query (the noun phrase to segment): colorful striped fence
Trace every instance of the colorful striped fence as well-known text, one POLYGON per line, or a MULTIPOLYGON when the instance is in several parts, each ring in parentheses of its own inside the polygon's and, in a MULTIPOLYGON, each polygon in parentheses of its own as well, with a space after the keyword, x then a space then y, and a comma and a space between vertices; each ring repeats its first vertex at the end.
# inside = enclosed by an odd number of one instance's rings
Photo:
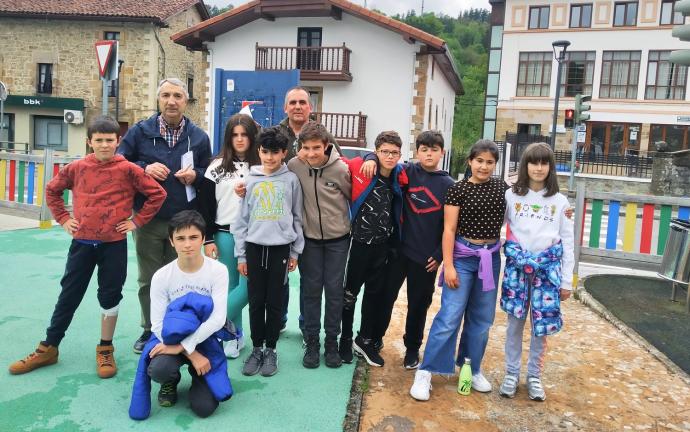
MULTIPOLYGON (((58 173, 60 169, 75 158, 53 158, 51 150, 38 155, 31 155, 0 152, 0 208, 14 209, 14 213, 19 213, 26 217, 42 220, 41 215, 45 200, 45 185, 48 180, 58 173), (47 164, 50 168, 45 170, 47 164)), ((63 198, 66 206, 71 205, 71 195, 69 191, 65 191, 63 198)), ((44 214, 47 214, 44 207, 44 214)))
POLYGON ((669 197, 585 191, 584 184, 579 184, 577 191, 575 236, 578 240, 575 247, 576 267, 580 260, 591 261, 595 260, 599 262, 609 260, 616 264, 632 268, 643 268, 656 269, 661 262, 669 232, 671 218, 690 220, 690 198, 680 197, 669 197))

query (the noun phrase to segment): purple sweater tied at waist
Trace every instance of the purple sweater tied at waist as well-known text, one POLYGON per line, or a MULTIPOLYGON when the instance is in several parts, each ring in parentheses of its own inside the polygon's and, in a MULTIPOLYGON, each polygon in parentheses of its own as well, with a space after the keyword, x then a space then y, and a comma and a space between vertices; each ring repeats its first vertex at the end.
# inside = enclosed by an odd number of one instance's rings
MULTIPOLYGON (((486 247, 482 247, 478 249, 474 249, 467 246, 461 241, 456 240, 454 245, 453 260, 467 257, 478 256, 480 259, 478 273, 478 277, 482 280, 484 292, 496 289, 494 281, 492 266, 492 254, 501 248, 501 241, 496 242, 496 244, 490 248, 486 247)), ((438 283, 438 286, 443 286, 444 280, 444 272, 442 268, 438 283)))

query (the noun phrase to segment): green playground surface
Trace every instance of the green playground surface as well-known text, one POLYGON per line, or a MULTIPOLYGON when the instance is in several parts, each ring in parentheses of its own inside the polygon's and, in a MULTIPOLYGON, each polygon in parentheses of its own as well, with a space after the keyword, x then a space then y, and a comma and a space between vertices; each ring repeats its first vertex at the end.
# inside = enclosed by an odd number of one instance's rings
MULTIPOLYGON (((302 351, 298 320, 299 274, 290 274, 291 293, 288 328, 278 342, 279 373, 272 377, 246 377, 241 374, 242 360, 249 352, 248 348, 243 349, 241 358, 228 361, 228 371, 235 393, 229 401, 222 403, 211 417, 202 420, 190 411, 187 396, 190 379, 184 368, 177 406, 163 409, 156 404, 157 384, 153 383, 151 416, 145 421, 132 421, 128 415, 131 388, 139 357, 132 350, 132 344, 140 334, 136 278, 137 269, 133 243, 130 235, 128 270, 114 343, 118 372, 114 378, 102 380, 95 373, 95 349, 100 337, 99 323, 100 309, 97 301, 95 276, 60 348, 59 363, 14 377, 6 370, 10 363, 27 355, 43 338, 59 293, 70 238, 60 227, 47 230, 31 229, 0 232, 0 257, 2 261, 0 316, 0 338, 4 346, 0 353, 0 363, 4 369, 0 374, 0 431, 160 431, 190 430, 195 431, 342 431, 355 365, 344 365, 338 369, 329 369, 322 363, 318 369, 308 370, 301 365, 302 351)), ((245 324, 249 322, 245 309, 245 324)))

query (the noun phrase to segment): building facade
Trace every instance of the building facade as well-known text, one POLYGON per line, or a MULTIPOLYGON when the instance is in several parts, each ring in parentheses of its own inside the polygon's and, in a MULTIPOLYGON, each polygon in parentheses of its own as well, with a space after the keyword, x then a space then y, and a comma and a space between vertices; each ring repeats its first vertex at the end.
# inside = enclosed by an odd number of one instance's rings
MULTIPOLYGON (((437 129, 443 133, 447 147, 451 147, 455 96, 462 93, 462 85, 445 41, 407 25, 344 0, 306 0, 298 2, 283 0, 254 0, 173 36, 173 41, 195 50, 207 50, 209 54, 209 120, 212 137, 221 125, 215 124, 213 110, 219 106, 218 87, 226 88, 225 82, 216 79, 216 71, 282 71, 296 69, 300 71, 299 84, 310 91, 315 118, 325 124, 342 144, 373 147, 376 135, 383 130, 394 130, 400 133, 404 143, 404 159, 412 157, 414 139, 424 129, 437 129)), ((282 108, 284 95, 280 93, 278 102, 282 108)))
POLYGON ((187 113, 197 124, 205 127, 205 77, 207 66, 204 52, 192 52, 170 41, 171 35, 209 17, 201 0, 159 0, 143 2, 127 1, 105 3, 93 0, 65 3, 57 0, 41 2, 21 0, 0 4, 0 80, 7 85, 10 95, 5 103, 4 127, 0 131, 0 149, 32 152, 41 150, 48 146, 70 155, 84 155, 88 150, 86 144, 86 127, 92 118, 102 113, 103 94, 94 45, 97 40, 114 39, 119 40, 119 58, 122 62, 119 83, 114 81, 108 85, 108 113, 119 121, 123 131, 133 124, 157 111, 156 89, 161 78, 175 76, 190 84, 191 99, 187 113))
POLYGON ((575 94, 591 95, 591 118, 579 140, 585 151, 593 155, 624 155, 657 150, 656 142, 665 141, 667 151, 688 149, 690 139, 690 110, 688 90, 687 67, 671 64, 667 58, 672 50, 687 48, 686 44, 671 36, 672 26, 683 23, 683 16, 673 12, 674 0, 607 1, 507 0, 492 0, 490 49, 483 137, 504 141, 507 132, 522 135, 551 135, 554 101, 557 85, 561 88, 557 127, 556 149, 571 149, 573 130, 564 128, 564 110, 573 108, 575 94), (558 68, 551 42, 564 39, 570 42, 561 71, 561 82, 557 83, 558 68))

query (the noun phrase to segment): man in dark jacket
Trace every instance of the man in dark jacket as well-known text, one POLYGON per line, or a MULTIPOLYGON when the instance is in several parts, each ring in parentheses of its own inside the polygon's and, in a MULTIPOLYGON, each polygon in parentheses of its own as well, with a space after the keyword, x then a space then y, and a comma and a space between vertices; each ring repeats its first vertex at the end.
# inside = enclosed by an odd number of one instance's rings
MULTIPOLYGON (((139 274, 138 280, 143 332, 141 336, 134 344, 134 351, 140 354, 151 333, 149 290, 152 276, 160 268, 175 259, 177 256, 168 239, 167 225, 170 218, 180 211, 196 208, 196 190, 200 185, 211 156, 210 142, 207 134, 184 115, 188 100, 188 92, 185 84, 177 78, 168 78, 161 81, 158 88, 158 101, 159 113, 139 122, 130 129, 122 140, 118 150, 126 159, 142 167, 148 175, 159 181, 167 193, 167 198, 157 214, 149 223, 137 229, 134 233, 139 274)), ((135 211, 141 207, 142 197, 135 200, 135 211)))

